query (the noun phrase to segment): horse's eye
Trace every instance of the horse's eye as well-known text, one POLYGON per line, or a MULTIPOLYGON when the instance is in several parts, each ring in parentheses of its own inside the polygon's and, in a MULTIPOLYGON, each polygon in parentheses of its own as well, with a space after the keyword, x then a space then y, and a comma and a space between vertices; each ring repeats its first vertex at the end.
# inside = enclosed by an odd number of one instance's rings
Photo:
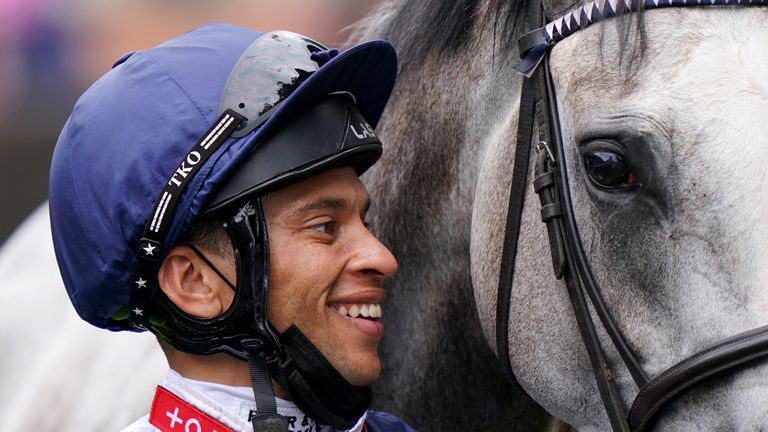
POLYGON ((621 154, 615 152, 603 150, 590 151, 583 155, 585 166, 590 179, 598 186, 611 189, 634 185, 636 182, 635 178, 631 170, 621 154))

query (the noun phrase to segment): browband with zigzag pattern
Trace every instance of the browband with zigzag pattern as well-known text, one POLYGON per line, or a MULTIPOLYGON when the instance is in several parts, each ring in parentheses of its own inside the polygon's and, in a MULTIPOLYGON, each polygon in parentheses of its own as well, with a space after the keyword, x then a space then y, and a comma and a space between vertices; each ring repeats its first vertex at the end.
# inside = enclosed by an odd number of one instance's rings
POLYGON ((595 0, 576 8, 553 20, 544 26, 527 33, 519 39, 519 50, 520 56, 523 60, 514 67, 524 75, 529 76, 540 62, 548 49, 577 31, 603 20, 614 17, 620 12, 633 12, 641 8, 646 10, 670 7, 750 5, 761 6, 768 5, 768 0, 615 0, 595 0))

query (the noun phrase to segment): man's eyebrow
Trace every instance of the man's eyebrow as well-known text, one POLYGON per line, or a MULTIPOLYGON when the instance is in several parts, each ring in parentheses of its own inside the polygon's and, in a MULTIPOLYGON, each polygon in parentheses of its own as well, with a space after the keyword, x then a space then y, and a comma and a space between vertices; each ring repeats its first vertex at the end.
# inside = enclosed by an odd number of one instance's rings
POLYGON ((305 213, 316 210, 329 209, 334 210, 346 207, 350 204, 346 199, 340 198, 322 198, 315 201, 309 203, 300 207, 292 213, 297 214, 305 213))

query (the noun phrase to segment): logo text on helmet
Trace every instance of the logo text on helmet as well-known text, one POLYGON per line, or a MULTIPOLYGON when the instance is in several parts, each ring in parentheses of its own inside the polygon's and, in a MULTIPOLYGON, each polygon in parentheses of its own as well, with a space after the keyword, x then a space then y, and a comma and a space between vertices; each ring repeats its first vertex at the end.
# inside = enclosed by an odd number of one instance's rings
POLYGON ((358 124, 358 128, 363 132, 358 132, 352 124, 349 126, 354 135, 359 139, 371 138, 375 138, 376 136, 372 128, 367 124, 362 122, 358 124))
POLYGON ((194 150, 187 154, 186 158, 182 161, 180 165, 171 177, 168 184, 170 185, 172 184, 178 187, 180 187, 184 178, 192 171, 193 167, 199 163, 203 159, 200 153, 194 150), (181 179, 180 179, 176 176, 181 176, 181 179))

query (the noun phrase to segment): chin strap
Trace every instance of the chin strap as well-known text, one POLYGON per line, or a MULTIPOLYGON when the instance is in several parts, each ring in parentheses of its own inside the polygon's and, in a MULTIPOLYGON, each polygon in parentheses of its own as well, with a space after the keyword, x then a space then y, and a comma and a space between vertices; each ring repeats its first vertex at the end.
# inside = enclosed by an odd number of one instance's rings
POLYGON ((249 366, 250 376, 256 404, 256 413, 251 419, 254 432, 284 432, 288 431, 288 426, 287 419, 277 413, 275 396, 262 344, 256 340, 251 343, 244 344, 246 349, 246 355, 249 366))
MULTIPOLYGON (((257 409, 251 420, 254 432, 287 432, 287 419, 278 414, 271 377, 275 379, 299 409, 319 422, 344 430, 353 427, 364 414, 371 402, 371 392, 369 387, 360 388, 352 386, 343 377, 295 325, 279 336, 266 320, 269 283, 268 240, 261 199, 251 203, 245 203, 225 225, 234 247, 237 276, 234 304, 226 314, 202 323, 176 312, 173 329, 166 332, 179 343, 178 335, 183 329, 190 340, 180 340, 183 351, 190 351, 196 341, 203 347, 190 352, 202 354, 222 351, 247 360, 257 409), (208 330, 210 334, 200 336, 203 330, 208 330), (177 325, 186 323, 190 326, 177 325)), ((230 283, 205 255, 194 246, 187 245, 225 281, 230 283)))
POLYGON ((293 401, 301 410, 322 422, 343 430, 353 427, 369 407, 371 400, 371 391, 369 387, 356 387, 348 383, 299 329, 294 325, 279 336, 286 360, 280 362, 279 371, 275 374, 281 386, 291 397, 293 401))

